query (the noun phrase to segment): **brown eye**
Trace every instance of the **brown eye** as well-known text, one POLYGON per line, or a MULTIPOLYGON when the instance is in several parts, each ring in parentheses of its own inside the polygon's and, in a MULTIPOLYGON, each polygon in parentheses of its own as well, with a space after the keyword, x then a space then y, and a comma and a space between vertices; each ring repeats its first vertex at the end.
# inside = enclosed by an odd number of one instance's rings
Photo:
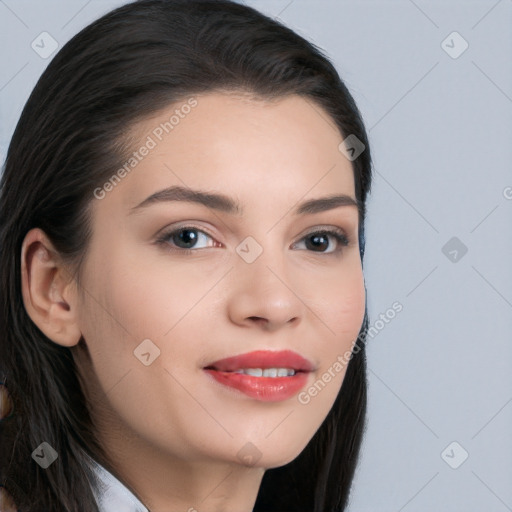
POLYGON ((181 227, 165 232, 157 241, 157 243, 166 247, 173 251, 187 253, 191 253, 193 251, 215 246, 215 244, 206 245, 202 247, 197 245, 206 244, 208 239, 214 240, 208 233, 194 226, 181 226, 181 227))
POLYGON ((181 243, 186 246, 180 248, 191 249, 197 242, 200 237, 194 229, 184 228, 179 230, 172 233, 169 238, 171 239, 172 243, 180 247, 181 243))
POLYGON ((329 254, 341 252, 343 247, 349 246, 349 240, 343 231, 339 229, 331 229, 319 230, 311 232, 304 237, 301 241, 305 240, 305 245, 308 250, 322 254, 329 254), (334 249, 326 250, 333 246, 334 244, 334 249))

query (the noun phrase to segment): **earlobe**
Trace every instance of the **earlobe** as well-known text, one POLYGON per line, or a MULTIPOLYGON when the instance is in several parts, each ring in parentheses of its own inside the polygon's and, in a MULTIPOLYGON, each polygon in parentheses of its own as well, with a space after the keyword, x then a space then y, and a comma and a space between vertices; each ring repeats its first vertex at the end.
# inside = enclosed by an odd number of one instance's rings
POLYGON ((38 228, 33 228, 25 236, 21 250, 21 283, 24 306, 29 316, 39 329, 50 339, 58 344, 70 347, 75 345, 80 341, 81 333, 77 323, 76 306, 76 283, 51 243, 43 231, 38 228))

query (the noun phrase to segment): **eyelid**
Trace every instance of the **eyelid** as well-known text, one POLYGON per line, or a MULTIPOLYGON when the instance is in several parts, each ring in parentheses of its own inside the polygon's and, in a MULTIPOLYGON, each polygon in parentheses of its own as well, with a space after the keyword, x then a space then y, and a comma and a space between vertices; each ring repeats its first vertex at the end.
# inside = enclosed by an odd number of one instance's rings
POLYGON ((301 235, 301 239, 302 238, 311 234, 319 232, 323 232, 334 231, 344 235, 348 240, 350 238, 348 232, 344 229, 338 226, 332 225, 317 225, 312 228, 307 230, 305 233, 301 235))
POLYGON ((156 236, 158 238, 167 237, 171 234, 177 231, 187 229, 193 229, 201 232, 213 238, 217 237, 215 236, 211 230, 205 227, 194 224, 194 221, 185 221, 172 224, 160 230, 156 236))

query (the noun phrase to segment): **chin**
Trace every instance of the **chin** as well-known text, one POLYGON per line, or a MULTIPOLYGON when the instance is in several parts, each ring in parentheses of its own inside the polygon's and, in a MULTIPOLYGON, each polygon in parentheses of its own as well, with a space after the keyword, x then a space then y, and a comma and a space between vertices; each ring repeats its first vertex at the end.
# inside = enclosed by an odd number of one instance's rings
POLYGON ((265 469, 270 469, 283 466, 291 462, 297 458, 304 449, 306 445, 302 445, 294 447, 290 447, 283 448, 281 440, 276 437, 274 444, 268 440, 265 442, 256 440, 244 442, 237 451, 234 461, 239 464, 246 467, 257 467, 265 469))

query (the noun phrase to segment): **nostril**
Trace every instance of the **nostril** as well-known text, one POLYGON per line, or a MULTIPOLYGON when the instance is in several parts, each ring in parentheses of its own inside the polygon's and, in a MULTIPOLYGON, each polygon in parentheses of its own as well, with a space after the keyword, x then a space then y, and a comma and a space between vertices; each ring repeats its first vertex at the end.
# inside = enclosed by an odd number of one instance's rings
POLYGON ((254 321, 252 322, 259 324, 266 325, 268 324, 268 320, 265 319, 260 317, 255 316, 251 316, 250 318, 249 316, 249 320, 254 321))

